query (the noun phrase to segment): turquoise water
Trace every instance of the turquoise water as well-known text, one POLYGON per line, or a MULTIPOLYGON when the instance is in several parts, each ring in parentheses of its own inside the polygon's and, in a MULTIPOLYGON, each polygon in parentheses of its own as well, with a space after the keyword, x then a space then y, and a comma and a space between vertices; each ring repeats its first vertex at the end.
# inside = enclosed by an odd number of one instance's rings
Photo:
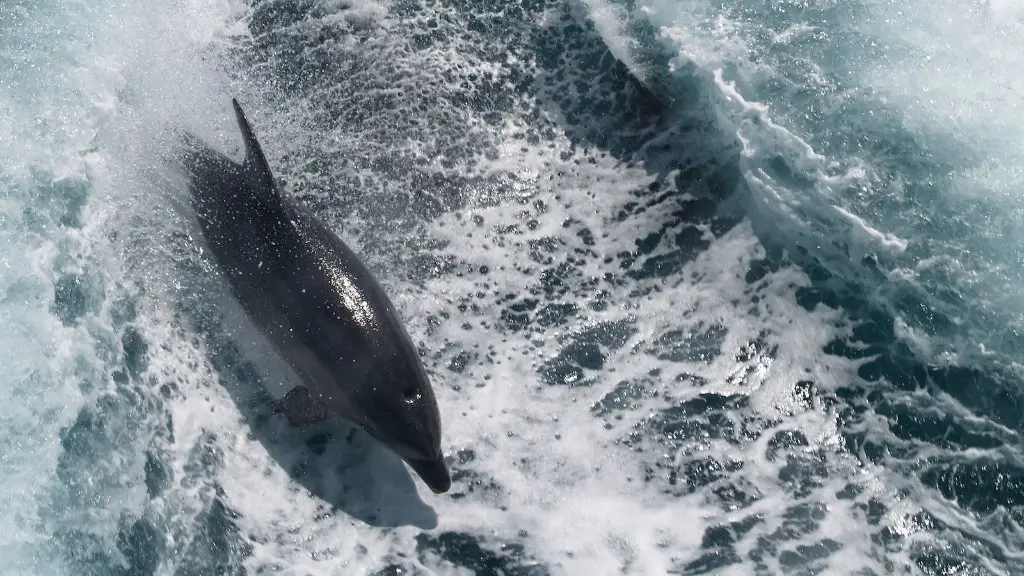
POLYGON ((0 317, 0 557, 1 574, 1015 574, 1024 567, 1021 367, 1021 124, 1024 10, 1009 2, 508 2, 402 1, 381 4, 316 0, 117 2, 46 1, 0 5, 0 317), (449 494, 433 496, 389 453, 342 423, 296 432, 267 412, 264 399, 280 364, 250 348, 244 324, 198 241, 175 160, 175 134, 186 128, 234 155, 240 145, 228 103, 239 97, 288 191, 330 223, 367 261, 399 306, 438 392, 454 483, 449 494))

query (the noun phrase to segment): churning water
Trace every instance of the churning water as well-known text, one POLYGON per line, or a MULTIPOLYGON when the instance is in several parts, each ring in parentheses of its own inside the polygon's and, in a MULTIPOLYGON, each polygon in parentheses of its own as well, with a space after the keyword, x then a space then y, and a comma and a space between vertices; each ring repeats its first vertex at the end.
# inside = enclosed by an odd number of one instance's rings
POLYGON ((1024 370, 1024 145, 1024 9, 1009 0, 668 0, 592 1, 338 0, 3 0, 0 9, 0 569, 3 575, 414 574, 1012 574, 1024 571, 1024 370), (229 107, 239 97, 287 191, 319 214, 364 257, 399 306, 437 390, 455 485, 447 495, 434 496, 392 455, 343 423, 295 431, 267 411, 261 387, 274 377, 275 361, 253 353, 191 219, 174 151, 179 132, 188 129, 236 156, 240 141, 229 107))

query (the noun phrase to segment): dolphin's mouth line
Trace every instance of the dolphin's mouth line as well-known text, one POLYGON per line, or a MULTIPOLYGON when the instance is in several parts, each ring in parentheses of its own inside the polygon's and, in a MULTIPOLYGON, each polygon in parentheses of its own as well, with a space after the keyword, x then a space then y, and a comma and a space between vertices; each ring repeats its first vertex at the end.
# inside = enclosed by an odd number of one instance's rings
POLYGON ((435 494, 442 494, 448 491, 451 486, 451 476, 441 455, 434 459, 405 459, 405 461, 421 478, 435 494))

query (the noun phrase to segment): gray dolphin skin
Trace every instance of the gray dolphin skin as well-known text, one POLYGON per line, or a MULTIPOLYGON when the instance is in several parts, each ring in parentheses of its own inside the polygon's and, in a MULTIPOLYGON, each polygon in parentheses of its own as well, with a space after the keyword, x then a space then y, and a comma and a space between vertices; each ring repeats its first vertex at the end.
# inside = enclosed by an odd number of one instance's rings
POLYGON ((190 178, 191 201, 207 244, 247 317, 254 323, 303 382, 276 404, 293 425, 302 426, 339 416, 359 426, 400 456, 435 494, 448 491, 452 482, 441 451, 441 422, 435 395, 415 348, 390 300, 357 255, 312 213, 286 197, 276 183, 259 144, 236 99, 231 100, 245 143, 245 159, 241 165, 186 134, 185 168, 190 178))

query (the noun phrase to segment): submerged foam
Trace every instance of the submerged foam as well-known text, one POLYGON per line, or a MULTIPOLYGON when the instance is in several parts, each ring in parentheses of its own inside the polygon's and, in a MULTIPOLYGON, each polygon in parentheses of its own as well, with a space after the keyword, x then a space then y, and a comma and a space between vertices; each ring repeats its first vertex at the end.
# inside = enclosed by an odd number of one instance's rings
MULTIPOLYGON (((766 203, 777 236, 812 252, 831 273, 869 288, 878 281, 877 272, 913 267, 913 262, 947 255, 960 262, 966 273, 916 278, 899 289, 935 293, 949 289, 973 318, 987 317, 985 322, 959 321, 942 297, 925 297, 922 305, 941 321, 923 321, 900 300, 878 301, 941 342, 981 340, 994 350, 993 325, 1017 325, 1020 278, 1013 263, 1019 222, 1015 190, 1020 179, 1007 166, 1020 165, 1018 148, 1005 138, 1020 100, 1009 79, 1019 56, 1009 43, 1020 19, 997 17, 1006 7, 978 4, 965 12, 963 21, 946 17, 960 7, 889 4, 869 1, 840 6, 825 5, 775 13, 744 3, 723 12, 701 2, 680 6, 650 1, 639 6, 677 49, 682 60, 696 62, 713 74, 723 97, 719 107, 747 149, 746 176, 755 185, 756 199, 766 203), (852 229, 836 218, 829 205, 857 218, 852 229), (878 241, 897 250, 877 251, 878 241)), ((1010 363, 1015 345, 1004 347, 1001 362, 1010 363)))
MULTIPOLYGON (((824 352, 860 361, 859 376, 841 396, 866 413, 842 416, 847 444, 865 463, 882 464, 896 472, 888 481, 905 483, 900 492, 872 499, 871 507, 912 509, 891 528, 901 535, 886 542, 907 555, 900 559, 927 571, 964 570, 1012 571, 1017 562, 1011 553, 994 562, 985 559, 989 538, 1013 541, 1016 528, 1000 527, 983 536, 974 526, 974 513, 1006 518, 973 500, 988 501, 1004 472, 968 472, 956 463, 958 450, 989 449, 1005 440, 1014 444, 1021 417, 1016 408, 999 409, 988 398, 999 395, 1015 407, 1020 398, 1016 340, 1020 278, 1013 263, 1020 211, 1005 194, 1014 188, 1017 147, 1006 146, 1004 118, 1017 106, 1012 86, 1004 81, 1018 56, 1004 35, 1020 25, 1014 18, 995 24, 991 18, 1004 7, 981 3, 965 13, 966 30, 959 32, 963 7, 865 2, 774 11, 750 2, 722 10, 714 4, 649 2, 639 7, 678 51, 681 62, 694 61, 709 71, 720 93, 717 108, 734 128, 746 152, 742 168, 762 213, 753 217, 773 244, 792 249, 814 280, 814 287, 797 295, 805 304, 839 306, 856 323, 851 334, 831 342, 824 352), (989 424, 1008 425, 1008 437, 980 439, 967 432, 989 424), (905 394, 933 399, 938 406, 902 405, 905 394), (967 482, 969 495, 952 497, 948 482, 967 482), (918 470, 927 456, 943 462, 940 472, 918 470), (967 510, 965 517, 947 516, 941 506, 967 510), (907 81, 926 69, 928 78, 907 81), (856 390, 873 394, 863 403, 856 390), (947 424, 953 437, 939 438, 947 424), (936 491, 950 500, 934 500, 936 491)), ((1021 458, 1014 449, 985 457, 1015 471, 1021 458)), ((1000 501, 1012 510, 1017 504, 1013 498, 1000 501)))

